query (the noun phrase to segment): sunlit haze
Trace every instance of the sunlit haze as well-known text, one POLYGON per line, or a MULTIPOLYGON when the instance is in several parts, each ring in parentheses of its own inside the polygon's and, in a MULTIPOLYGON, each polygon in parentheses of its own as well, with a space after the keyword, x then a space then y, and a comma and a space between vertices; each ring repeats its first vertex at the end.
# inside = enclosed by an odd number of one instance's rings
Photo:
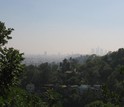
POLYGON ((98 47, 104 50, 108 50, 113 51, 124 47, 124 13, 123 15, 124 9, 124 0, 1 0, 0 7, 0 20, 5 23, 7 27, 11 27, 15 29, 12 34, 13 39, 9 41, 8 45, 18 49, 27 54, 44 54, 45 51, 48 54, 59 54, 57 53, 66 54, 76 53, 85 54, 90 54, 92 49, 98 48, 98 47))

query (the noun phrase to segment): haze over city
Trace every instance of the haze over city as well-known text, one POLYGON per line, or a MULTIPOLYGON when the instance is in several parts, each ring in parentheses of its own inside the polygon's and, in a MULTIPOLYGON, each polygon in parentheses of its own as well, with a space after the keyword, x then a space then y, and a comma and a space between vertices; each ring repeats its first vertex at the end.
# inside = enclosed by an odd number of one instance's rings
POLYGON ((18 49, 26 54, 43 54, 45 51, 49 54, 59 54, 57 53, 66 54, 76 53, 85 54, 90 54, 92 49, 99 47, 103 49, 103 50, 107 50, 114 51, 120 48, 124 47, 124 13, 123 15, 124 7, 124 1, 122 0, 67 0, 1 0, 0 6, 0 10, 1 16, 0 14, 1 21, 5 22, 7 26, 16 29, 12 34, 13 39, 9 41, 8 45, 18 49))

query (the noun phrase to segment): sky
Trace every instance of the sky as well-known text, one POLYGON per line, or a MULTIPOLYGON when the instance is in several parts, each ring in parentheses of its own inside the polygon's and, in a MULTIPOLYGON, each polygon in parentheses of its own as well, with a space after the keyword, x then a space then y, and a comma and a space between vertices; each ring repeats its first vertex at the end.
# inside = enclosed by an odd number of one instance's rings
POLYGON ((59 53, 66 54, 75 53, 86 54, 91 52, 91 49, 99 47, 105 50, 114 51, 118 50, 118 48, 124 48, 124 0, 0 0, 0 21, 4 22, 7 27, 15 29, 12 34, 13 39, 9 41, 8 46, 18 49, 26 54, 43 54, 45 51, 49 54, 55 54, 59 53))

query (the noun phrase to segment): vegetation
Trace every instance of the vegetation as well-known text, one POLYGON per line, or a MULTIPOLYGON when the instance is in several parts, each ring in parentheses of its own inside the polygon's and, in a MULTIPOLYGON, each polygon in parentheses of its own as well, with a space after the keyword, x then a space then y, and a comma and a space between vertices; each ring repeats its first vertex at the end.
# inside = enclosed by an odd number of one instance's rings
MULTIPOLYGON (((23 72, 24 66, 21 62, 22 62, 24 58, 23 57, 23 53, 21 53, 17 50, 13 48, 8 48, 4 45, 9 42, 7 41, 13 37, 11 37, 9 36, 14 29, 10 28, 7 29, 4 23, 0 22, 0 107, 36 107, 34 106, 41 107, 43 105, 40 98, 35 95, 28 93, 24 90, 19 87, 19 78, 22 72, 23 72)), ((43 107, 45 107, 44 105, 43 107)))
POLYGON ((0 106, 3 107, 123 107, 124 103, 124 50, 122 48, 115 52, 110 52, 104 56, 90 55, 92 56, 85 56, 87 57, 85 62, 80 60, 82 58, 73 58, 65 59, 60 63, 43 63, 37 66, 32 65, 24 66, 22 63, 23 59, 23 53, 21 53, 17 50, 13 48, 8 48, 4 45, 11 39, 10 34, 14 30, 10 28, 6 28, 4 23, 0 22, 0 106))
MULTIPOLYGON (((124 88, 123 90, 124 84, 124 55, 124 49, 119 49, 118 51, 109 53, 102 57, 94 55, 89 56, 85 63, 80 63, 79 58, 74 59, 72 58, 68 59, 64 59, 60 64, 52 63, 43 63, 38 66, 30 65, 25 67, 25 73, 23 74, 22 81, 22 87, 25 88, 27 84, 31 83, 35 85, 35 89, 34 92, 42 95, 45 92, 49 89, 53 89, 56 93, 60 94, 61 97, 58 98, 63 106, 64 107, 74 107, 78 106, 79 107, 83 107, 86 105, 89 107, 93 105, 95 107, 94 105, 98 105, 105 107, 110 107, 110 106, 114 107, 118 106, 120 107, 124 105, 123 101, 124 97, 124 88)), ((44 99, 44 95, 42 98, 44 99)), ((46 101, 48 104, 49 102, 46 101)))

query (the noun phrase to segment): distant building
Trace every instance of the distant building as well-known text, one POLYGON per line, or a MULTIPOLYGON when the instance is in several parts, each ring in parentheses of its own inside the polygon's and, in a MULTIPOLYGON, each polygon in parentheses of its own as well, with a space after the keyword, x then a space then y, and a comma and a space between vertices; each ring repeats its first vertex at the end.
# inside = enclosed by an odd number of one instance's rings
POLYGON ((78 87, 79 89, 80 94, 82 94, 90 88, 90 85, 81 85, 78 87))
POLYGON ((91 54, 92 54, 101 55, 99 56, 107 54, 107 51, 102 49, 102 48, 97 47, 96 49, 91 49, 91 54))
POLYGON ((64 73, 69 74, 73 73, 73 71, 67 71, 64 73))
POLYGON ((45 50, 44 55, 47 56, 47 52, 45 50))
POLYGON ((94 86, 88 85, 83 84, 78 87, 79 89, 80 94, 82 94, 89 90, 95 91, 99 91, 101 89, 101 85, 92 85, 94 86))
POLYGON ((27 84, 26 87, 27 91, 32 92, 34 92, 35 88, 35 85, 31 83, 29 84, 27 84))

